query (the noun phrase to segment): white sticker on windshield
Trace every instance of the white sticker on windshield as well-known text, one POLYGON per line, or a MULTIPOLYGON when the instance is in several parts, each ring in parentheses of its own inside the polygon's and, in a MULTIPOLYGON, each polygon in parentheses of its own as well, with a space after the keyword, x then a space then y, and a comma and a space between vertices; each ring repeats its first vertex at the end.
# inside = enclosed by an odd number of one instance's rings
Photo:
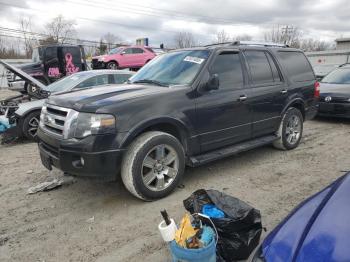
POLYGON ((78 80, 80 78, 76 76, 74 76, 70 78, 72 79, 70 80, 78 80))
POLYGON ((188 56, 187 55, 184 59, 184 61, 190 62, 194 63, 199 64, 203 63, 204 59, 203 58, 188 56))

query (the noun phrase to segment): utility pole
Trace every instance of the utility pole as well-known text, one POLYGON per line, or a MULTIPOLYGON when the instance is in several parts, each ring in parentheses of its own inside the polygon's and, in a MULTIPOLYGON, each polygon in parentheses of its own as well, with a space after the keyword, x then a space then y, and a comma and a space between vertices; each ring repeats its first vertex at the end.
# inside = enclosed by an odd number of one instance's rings
POLYGON ((293 26, 286 25, 286 26, 282 28, 282 37, 284 44, 288 44, 286 43, 291 40, 291 36, 294 31, 294 30, 293 26))

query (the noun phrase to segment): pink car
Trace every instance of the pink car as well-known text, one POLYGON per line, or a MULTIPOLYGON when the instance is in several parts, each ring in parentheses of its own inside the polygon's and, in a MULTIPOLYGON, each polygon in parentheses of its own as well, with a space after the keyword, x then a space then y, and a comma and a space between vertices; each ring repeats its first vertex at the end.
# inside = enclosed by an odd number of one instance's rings
POLYGON ((92 58, 92 69, 101 69, 106 68, 111 69, 134 68, 140 68, 156 56, 156 54, 150 47, 136 46, 129 46, 125 47, 119 47, 111 50, 107 55, 98 56, 92 58))

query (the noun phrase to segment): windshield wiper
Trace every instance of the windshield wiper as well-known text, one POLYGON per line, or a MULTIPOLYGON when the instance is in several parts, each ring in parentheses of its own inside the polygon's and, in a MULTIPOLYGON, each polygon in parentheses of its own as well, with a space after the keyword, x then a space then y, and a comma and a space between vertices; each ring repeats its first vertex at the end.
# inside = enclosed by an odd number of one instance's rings
POLYGON ((163 86, 167 87, 170 85, 167 85, 161 82, 155 80, 147 79, 140 79, 142 80, 138 80, 131 83, 144 83, 155 84, 159 86, 163 86))

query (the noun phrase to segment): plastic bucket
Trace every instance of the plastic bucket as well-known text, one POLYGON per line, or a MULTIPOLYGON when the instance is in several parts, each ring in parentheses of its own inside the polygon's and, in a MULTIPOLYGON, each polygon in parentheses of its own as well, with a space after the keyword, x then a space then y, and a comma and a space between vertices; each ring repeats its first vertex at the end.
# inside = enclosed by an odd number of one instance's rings
POLYGON ((173 240, 170 244, 170 249, 172 254, 173 262, 216 262, 216 244, 214 238, 209 245, 203 248, 197 249, 186 249, 181 247, 177 244, 175 240, 173 240))

